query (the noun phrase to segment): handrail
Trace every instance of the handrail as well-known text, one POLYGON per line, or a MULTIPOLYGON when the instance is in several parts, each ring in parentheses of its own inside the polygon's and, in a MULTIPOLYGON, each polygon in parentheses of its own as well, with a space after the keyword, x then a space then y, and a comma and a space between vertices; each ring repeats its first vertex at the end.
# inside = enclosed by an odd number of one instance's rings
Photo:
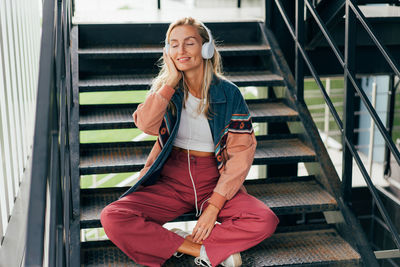
POLYGON ((347 1, 347 2, 357 17, 361 24, 370 36, 371 38, 374 42, 383 55, 386 60, 389 64, 392 69, 396 74, 400 79, 400 73, 399 68, 395 62, 392 59, 384 45, 380 43, 378 39, 371 30, 371 28, 365 17, 358 7, 354 5, 351 1, 347 1))
POLYGON ((70 0, 44 0, 39 72, 34 139, 32 157, 32 168, 30 180, 30 189, 27 230, 25 261, 25 266, 41 266, 45 265, 52 266, 69 266, 69 224, 71 211, 70 206, 70 187, 68 137, 68 117, 70 106, 70 77, 69 59, 70 61, 69 42, 73 8, 70 0), (45 251, 49 258, 44 259, 45 251), (49 224, 45 218, 49 218, 49 224))
MULTIPOLYGON (((331 47, 343 68, 350 79, 354 87, 370 113, 373 119, 388 145, 395 158, 400 166, 400 153, 397 149, 395 145, 388 132, 383 124, 365 93, 358 85, 353 74, 349 72, 345 62, 338 48, 330 35, 321 19, 318 15, 315 9, 309 2, 309 0, 305 0, 306 5, 317 22, 326 39, 331 47)), ((400 79, 400 73, 398 68, 389 55, 389 54, 383 46, 372 32, 368 25, 366 21, 364 20, 362 25, 368 29, 367 31, 375 42, 393 70, 400 79)), ((351 3, 351 1, 345 1, 347 3, 360 13, 356 13, 358 19, 362 19, 362 15, 358 7, 354 7, 351 3)))
MULTIPOLYGON (((332 115, 342 134, 345 145, 349 150, 361 172, 385 222, 387 224, 397 248, 400 249, 400 237, 383 204, 375 186, 372 181, 365 168, 352 141, 345 135, 343 124, 313 65, 309 57, 304 48, 304 45, 300 43, 287 14, 282 5, 280 0, 274 0, 277 7, 290 34, 294 40, 296 49, 298 49, 322 93, 332 115)), ((296 0, 303 1, 310 12, 313 16, 321 30, 326 40, 332 49, 343 69, 345 74, 366 106, 369 113, 376 124, 390 150, 394 155, 400 165, 400 153, 391 138, 370 102, 364 91, 360 89, 359 85, 356 81, 355 76, 349 69, 349 62, 345 61, 323 22, 321 20, 312 4, 307 0, 296 0)), ((358 7, 353 4, 351 0, 346 0, 346 6, 349 6, 356 15, 358 19, 376 44, 395 73, 400 77, 400 73, 398 68, 387 50, 376 37, 373 33, 358 7)), ((345 187, 351 187, 351 177, 345 184, 345 187)), ((350 191, 349 188, 345 188, 343 192, 350 191)), ((298 99, 303 99, 303 96, 297 96, 298 99)), ((304 76, 295 78, 304 79, 304 76)), ((346 16, 346 20, 349 20, 349 16, 346 16)), ((305 23, 303 22, 296 22, 297 23, 305 23)))
MULTIPOLYGON (((302 55, 305 60, 305 62, 309 68, 311 73, 320 89, 321 89, 324 99, 326 102, 330 111, 331 111, 332 115, 342 133, 343 131, 343 127, 342 122, 334 106, 319 77, 306 52, 305 53, 305 48, 300 44, 296 41, 296 46, 300 51, 302 55)), ((290 24, 289 19, 282 6, 280 1, 279 0, 275 2, 281 14, 286 25, 287 25, 288 29, 294 40, 297 40, 296 36, 293 29, 293 26, 290 24)))

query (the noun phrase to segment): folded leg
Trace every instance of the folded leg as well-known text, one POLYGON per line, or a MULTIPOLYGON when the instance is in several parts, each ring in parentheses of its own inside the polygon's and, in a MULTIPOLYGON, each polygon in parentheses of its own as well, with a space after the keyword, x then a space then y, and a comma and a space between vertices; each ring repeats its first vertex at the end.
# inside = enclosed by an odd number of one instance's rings
POLYGON ((191 210, 193 208, 181 200, 177 192, 169 185, 162 183, 157 183, 153 185, 145 187, 122 198, 110 204, 103 209, 101 213, 101 223, 109 239, 127 255, 137 263, 149 266, 161 266, 176 250, 185 241, 182 237, 162 227, 163 224, 174 219, 180 215, 191 210))
POLYGON ((222 223, 215 225, 209 237, 203 241, 207 254, 212 266, 216 266, 224 260, 230 255, 234 253, 243 251, 254 246, 273 234, 279 222, 277 217, 265 204, 256 198, 248 194, 243 191, 239 190, 237 194, 230 200, 226 202, 218 216, 218 221, 222 223))

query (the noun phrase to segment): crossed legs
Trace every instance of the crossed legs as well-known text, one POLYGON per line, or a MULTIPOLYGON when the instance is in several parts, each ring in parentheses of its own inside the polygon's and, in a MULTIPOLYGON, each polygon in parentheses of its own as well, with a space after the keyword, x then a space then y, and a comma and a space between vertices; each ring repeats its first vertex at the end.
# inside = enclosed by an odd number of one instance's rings
MULTIPOLYGON (((163 224, 174 219, 178 216, 192 210, 191 203, 185 203, 171 186, 159 183, 130 194, 108 205, 101 213, 101 222, 109 239, 125 253, 137 263, 149 266, 161 266, 176 251, 197 257, 199 256, 201 244, 192 242, 190 236, 185 239, 178 235, 162 227, 163 224)), ((243 251, 257 244, 273 234, 279 221, 275 215, 267 206, 257 199, 240 190, 232 199, 226 202, 217 219, 222 224, 216 224, 209 237, 202 242, 212 265, 216 266, 233 253, 243 251)))

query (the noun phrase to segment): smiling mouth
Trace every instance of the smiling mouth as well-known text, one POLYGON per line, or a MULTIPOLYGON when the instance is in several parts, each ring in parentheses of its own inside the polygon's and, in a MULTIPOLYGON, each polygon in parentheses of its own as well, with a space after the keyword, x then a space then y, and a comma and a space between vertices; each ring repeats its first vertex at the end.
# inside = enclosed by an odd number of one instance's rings
POLYGON ((191 58, 189 57, 181 57, 183 58, 178 58, 178 61, 181 62, 185 62, 189 60, 191 58))

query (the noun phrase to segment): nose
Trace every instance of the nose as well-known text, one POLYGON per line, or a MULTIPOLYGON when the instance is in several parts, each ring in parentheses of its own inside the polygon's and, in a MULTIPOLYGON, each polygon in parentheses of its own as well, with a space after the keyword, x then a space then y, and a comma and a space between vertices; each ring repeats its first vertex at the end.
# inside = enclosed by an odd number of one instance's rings
POLYGON ((179 54, 183 54, 185 51, 185 46, 182 44, 178 46, 178 52, 179 54))

